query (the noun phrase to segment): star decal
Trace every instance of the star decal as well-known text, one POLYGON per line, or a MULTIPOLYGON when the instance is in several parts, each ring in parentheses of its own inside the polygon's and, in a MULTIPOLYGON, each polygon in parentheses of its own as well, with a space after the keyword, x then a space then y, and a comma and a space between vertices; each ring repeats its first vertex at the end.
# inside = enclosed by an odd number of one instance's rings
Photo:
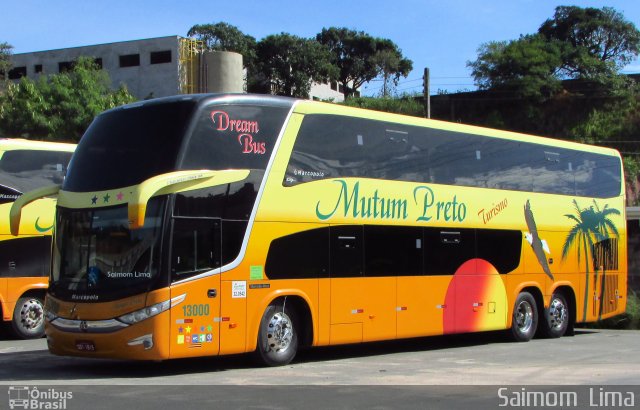
POLYGON ((186 333, 189 334, 191 333, 191 328, 192 327, 188 326, 186 328, 186 333))
POLYGON ((108 203, 110 198, 110 196, 108 193, 103 197, 104 203, 108 203))
POLYGON ((123 194, 124 193, 120 192, 116 195, 116 197, 118 201, 122 201, 123 199, 123 194))
POLYGON ((91 199, 92 205, 98 204, 97 203, 98 198, 95 194, 91 199))
POLYGON ((208 325, 207 328, 207 332, 212 332, 213 327, 210 325, 208 325))
POLYGON ((179 327, 178 331, 179 333, 183 333, 183 327, 181 327, 183 326, 179 327))

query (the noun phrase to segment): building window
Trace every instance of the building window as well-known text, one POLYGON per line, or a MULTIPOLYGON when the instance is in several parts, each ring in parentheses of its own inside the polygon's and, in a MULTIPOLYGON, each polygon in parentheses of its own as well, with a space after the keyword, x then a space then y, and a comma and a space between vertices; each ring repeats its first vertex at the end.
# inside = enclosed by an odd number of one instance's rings
POLYGON ((171 50, 164 50, 166 51, 161 51, 151 52, 150 55, 150 64, 156 64, 169 63, 172 61, 171 58, 171 50))
POLYGON ((128 67, 139 66, 140 64, 140 55, 138 54, 131 54, 127 55, 123 55, 119 56, 119 65, 121 68, 128 67))
POLYGON ((336 81, 332 81, 330 84, 330 88, 335 91, 339 90, 338 89, 338 83, 336 81))
POLYGON ((94 64, 100 68, 101 70, 103 67, 103 62, 102 58, 94 58, 94 64))
POLYGON ((34 65, 34 71, 37 75, 38 74, 43 72, 43 65, 41 64, 38 64, 34 65))
POLYGON ((15 67, 10 70, 9 71, 8 76, 10 80, 17 80, 21 78, 22 77, 26 77, 27 73, 27 71, 26 66, 22 66, 20 67, 15 67))
POLYGON ((71 71, 73 67, 74 63, 70 61, 65 61, 67 62, 59 62, 58 65, 58 71, 61 73, 69 71, 71 71))

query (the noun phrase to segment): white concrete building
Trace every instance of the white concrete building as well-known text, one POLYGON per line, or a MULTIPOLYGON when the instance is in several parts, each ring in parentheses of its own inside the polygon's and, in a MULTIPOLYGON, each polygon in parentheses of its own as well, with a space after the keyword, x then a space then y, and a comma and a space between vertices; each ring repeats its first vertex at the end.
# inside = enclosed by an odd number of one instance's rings
MULTIPOLYGON (((246 92, 246 86, 243 77, 242 55, 236 53, 203 51, 202 42, 178 36, 162 37, 34 52, 14 54, 11 57, 13 67, 8 74, 9 79, 17 80, 23 76, 34 78, 44 74, 53 74, 69 69, 74 61, 82 56, 93 57, 97 64, 107 71, 112 81, 113 89, 125 84, 130 92, 139 99, 168 96, 184 93, 215 92, 246 92)), ((343 101, 343 96, 336 85, 322 84, 313 84, 310 99, 343 101)))

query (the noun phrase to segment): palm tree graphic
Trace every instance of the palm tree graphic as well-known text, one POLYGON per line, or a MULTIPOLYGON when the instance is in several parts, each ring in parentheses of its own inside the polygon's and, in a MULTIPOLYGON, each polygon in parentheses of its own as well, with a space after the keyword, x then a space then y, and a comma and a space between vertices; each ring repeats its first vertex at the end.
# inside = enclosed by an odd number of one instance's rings
MULTIPOLYGON (((562 259, 565 260, 574 245, 577 249, 577 254, 578 264, 580 264, 582 257, 582 250, 584 253, 586 277, 583 309, 583 321, 586 321, 587 309, 589 294, 589 261, 593 259, 593 250, 594 244, 609 238, 609 231, 613 232, 617 238, 618 231, 615 225, 610 218, 611 215, 620 215, 620 210, 609 208, 607 203, 601 210, 595 200, 593 200, 593 205, 586 208, 580 208, 575 198, 573 202, 575 214, 565 214, 566 217, 575 222, 575 224, 569 232, 565 241, 562 252, 562 259)), ((594 268, 594 282, 597 283, 598 275, 597 269, 594 268)), ((600 298, 602 301, 602 288, 600 298)), ((600 313, 602 308, 601 304, 600 313)))

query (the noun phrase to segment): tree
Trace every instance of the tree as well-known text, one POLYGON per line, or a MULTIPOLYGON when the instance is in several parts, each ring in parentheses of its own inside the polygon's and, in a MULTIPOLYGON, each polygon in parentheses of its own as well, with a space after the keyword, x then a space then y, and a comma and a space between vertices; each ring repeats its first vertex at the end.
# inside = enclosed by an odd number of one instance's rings
POLYGON ((187 34, 189 36, 204 41, 205 45, 208 50, 219 51, 230 51, 240 53, 243 57, 243 65, 249 69, 255 65, 255 59, 256 39, 250 35, 246 35, 235 26, 222 22, 213 24, 205 24, 195 25, 191 27, 187 34))
POLYGON ((480 89, 508 90, 521 97, 540 99, 548 98, 560 89, 560 80, 557 75, 561 61, 561 53, 559 43, 546 41, 541 35, 529 35, 507 42, 491 42, 482 44, 478 50, 478 60, 466 63, 472 70, 472 75, 480 89))
POLYGON ((540 27, 538 31, 547 41, 558 41, 564 44, 562 69, 568 78, 588 78, 609 73, 614 73, 635 59, 640 51, 640 31, 620 13, 608 6, 601 9, 572 6, 560 6, 555 9, 554 17, 545 21, 540 27))
POLYGON ((536 34, 524 35, 520 39, 507 42, 493 42, 484 44, 479 48, 477 61, 467 63, 478 86, 484 89, 498 89, 510 86, 520 96, 549 97, 560 92, 559 81, 566 79, 577 79, 589 81, 584 88, 597 94, 609 93, 619 81, 617 71, 638 56, 640 49, 640 31, 618 12, 611 8, 605 7, 601 9, 562 6, 557 8, 553 18, 545 21, 536 34))
POLYGON ((351 97, 363 84, 372 80, 382 74, 386 78, 393 76, 407 76, 412 67, 412 62, 402 56, 401 50, 390 40, 373 37, 363 32, 342 28, 331 27, 323 29, 316 37, 317 41, 328 47, 332 56, 332 64, 336 66, 338 70, 337 80, 342 85, 345 98, 351 97), (393 60, 388 57, 393 55, 393 60))
POLYGON ((379 43, 384 47, 372 57, 373 64, 378 68, 378 76, 382 77, 383 84, 382 93, 382 97, 390 97, 390 88, 397 86, 400 77, 407 77, 413 68, 412 61, 402 57, 401 52, 388 40, 385 40, 379 43))
POLYGON ((290 34, 283 33, 278 35, 269 35, 257 44, 256 53, 258 62, 256 70, 261 83, 273 94, 279 95, 308 98, 312 82, 324 82, 336 76, 336 69, 330 64, 330 55, 327 48, 315 41, 298 37, 290 34))
POLYGON ((67 141, 78 141, 95 116, 103 111, 135 100, 123 85, 117 90, 110 90, 111 82, 107 73, 99 68, 91 58, 80 57, 71 71, 53 75, 48 77, 42 76, 36 81, 23 77, 18 83, 10 85, 0 101, 0 127, 7 135, 34 138, 67 141))
POLYGON ((0 91, 3 91, 5 87, 4 85, 6 78, 5 74, 8 73, 12 66, 10 58, 13 47, 6 42, 2 42, 0 45, 0 91))

